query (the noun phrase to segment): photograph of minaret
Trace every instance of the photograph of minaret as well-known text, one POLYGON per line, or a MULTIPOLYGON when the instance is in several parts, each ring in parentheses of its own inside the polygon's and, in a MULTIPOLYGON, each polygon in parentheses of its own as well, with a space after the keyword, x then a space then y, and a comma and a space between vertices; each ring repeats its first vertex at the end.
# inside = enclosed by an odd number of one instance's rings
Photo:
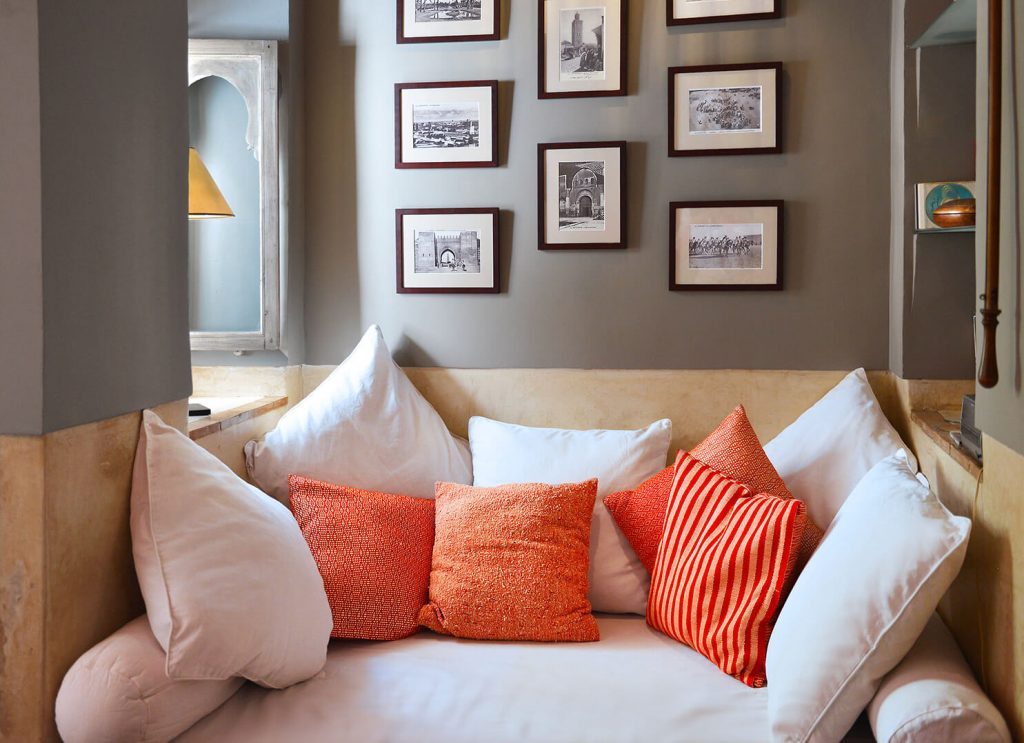
POLYGON ((567 8, 560 12, 560 79, 564 81, 581 80, 605 80, 605 57, 604 44, 606 7, 567 8))

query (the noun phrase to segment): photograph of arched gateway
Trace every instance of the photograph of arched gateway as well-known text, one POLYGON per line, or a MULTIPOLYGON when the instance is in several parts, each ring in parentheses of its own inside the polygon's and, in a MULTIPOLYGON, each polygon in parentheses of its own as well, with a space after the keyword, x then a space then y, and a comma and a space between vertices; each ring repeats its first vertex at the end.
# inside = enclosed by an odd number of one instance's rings
POLYGON ((482 19, 482 0, 415 0, 415 22, 473 21, 482 19))
POLYGON ((559 231, 603 231, 605 227, 605 161, 587 161, 583 162, 559 162, 559 231))
POLYGON ((480 251, 481 239, 478 231, 465 229, 439 230, 415 231, 415 255, 414 270, 416 274, 453 272, 468 273, 481 273, 480 251))

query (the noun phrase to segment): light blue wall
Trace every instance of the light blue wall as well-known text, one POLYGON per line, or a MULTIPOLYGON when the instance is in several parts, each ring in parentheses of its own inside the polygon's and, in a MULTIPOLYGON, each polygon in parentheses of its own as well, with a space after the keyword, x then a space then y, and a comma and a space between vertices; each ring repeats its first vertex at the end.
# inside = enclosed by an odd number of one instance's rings
POLYGON ((222 332, 260 331, 261 313, 260 278, 261 274, 259 164, 247 145, 245 137, 248 119, 247 107, 240 93, 232 84, 221 78, 209 77, 195 82, 189 89, 190 125, 190 145, 196 148, 235 214, 234 218, 191 221, 190 225, 189 302, 190 329, 195 331, 222 332))

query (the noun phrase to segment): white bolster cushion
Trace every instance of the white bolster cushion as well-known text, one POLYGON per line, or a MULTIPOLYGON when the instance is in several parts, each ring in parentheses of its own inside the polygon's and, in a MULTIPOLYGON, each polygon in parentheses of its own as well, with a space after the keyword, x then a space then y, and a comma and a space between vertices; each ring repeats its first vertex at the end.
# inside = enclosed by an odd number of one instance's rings
POLYGON ((56 701, 56 719, 58 730, 65 743, 121 743, 136 742, 157 743, 175 738, 225 702, 243 685, 245 679, 183 681, 170 679, 166 672, 166 655, 152 633, 147 617, 142 616, 127 624, 79 658, 64 677, 56 701))
POLYGON ((869 720, 876 739, 881 743, 945 743, 949 741, 969 741, 973 743, 1009 743, 1011 739, 1005 720, 980 687, 953 637, 938 615, 933 615, 921 637, 900 664, 885 677, 868 709, 869 720))

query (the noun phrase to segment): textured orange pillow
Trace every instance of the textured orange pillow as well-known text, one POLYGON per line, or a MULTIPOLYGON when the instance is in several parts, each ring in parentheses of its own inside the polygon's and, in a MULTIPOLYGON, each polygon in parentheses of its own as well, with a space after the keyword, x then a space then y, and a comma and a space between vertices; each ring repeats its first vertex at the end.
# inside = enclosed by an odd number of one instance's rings
POLYGON ((470 639, 545 641, 598 641, 599 631, 587 599, 590 527, 597 491, 597 480, 582 483, 561 485, 517 484, 486 488, 444 483, 436 484, 436 532, 429 590, 430 602, 419 612, 419 623, 437 632, 470 639))
POLYGON ((802 534, 809 522, 803 502, 757 493, 685 453, 679 453, 665 521, 665 532, 658 551, 648 603, 647 620, 652 627, 697 650, 728 674, 753 687, 764 687, 767 646, 789 577, 794 573, 802 534))
MULTIPOLYGON (((784 499, 794 498, 765 453, 741 404, 706 438, 690 451, 691 455, 730 478, 744 484, 756 493, 765 493, 784 499)), ((652 572, 659 542, 662 536, 665 515, 674 474, 674 467, 668 467, 639 485, 633 490, 611 494, 603 501, 648 572, 652 572)), ((822 532, 811 523, 800 546, 798 566, 804 564, 820 543, 822 532)))
POLYGON ((417 613, 427 599, 434 534, 434 504, 432 500, 353 489, 292 475, 288 479, 291 509, 309 546, 322 577, 333 616, 332 638, 392 640, 408 637, 418 631, 417 613))

